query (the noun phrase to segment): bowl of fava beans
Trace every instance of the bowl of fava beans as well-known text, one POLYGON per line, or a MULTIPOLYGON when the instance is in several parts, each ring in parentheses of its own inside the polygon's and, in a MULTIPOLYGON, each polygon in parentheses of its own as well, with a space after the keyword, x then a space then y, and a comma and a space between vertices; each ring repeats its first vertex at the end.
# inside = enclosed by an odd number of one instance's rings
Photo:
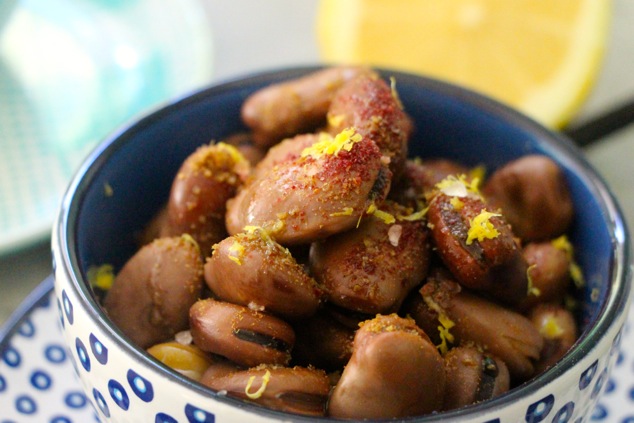
POLYGON ((581 422, 589 419, 617 358, 631 295, 630 238, 622 213, 609 188, 571 141, 489 98, 440 81, 390 70, 351 66, 298 68, 270 71, 211 86, 148 114, 105 139, 88 157, 69 186, 53 230, 56 293, 64 335, 82 385, 102 422, 340 421, 477 422, 581 422))

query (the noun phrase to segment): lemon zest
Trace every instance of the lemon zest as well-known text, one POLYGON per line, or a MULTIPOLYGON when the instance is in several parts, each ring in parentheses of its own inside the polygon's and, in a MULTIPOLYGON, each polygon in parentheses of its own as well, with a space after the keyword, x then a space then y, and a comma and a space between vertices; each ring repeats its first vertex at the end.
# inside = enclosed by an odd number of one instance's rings
POLYGON ((430 207, 426 207, 416 212, 414 212, 408 215, 403 215, 399 214, 396 216, 398 220, 412 221, 416 221, 421 220, 425 217, 430 207))
POLYGON ((333 136, 327 133, 323 132, 319 134, 319 140, 311 146, 304 149, 301 153, 301 157, 305 157, 310 156, 315 158, 319 158, 325 155, 333 155, 337 156, 341 150, 350 151, 355 143, 357 143, 362 140, 361 134, 357 133, 353 127, 345 129, 333 137, 333 136))
POLYGON ((540 297, 541 293, 540 289, 534 286, 532 278, 530 274, 531 270, 536 267, 536 264, 533 264, 527 267, 526 274, 528 283, 527 284, 527 296, 531 296, 532 295, 536 297, 540 297))
POLYGON ((248 162, 244 155, 234 146, 223 142, 219 142, 214 144, 221 150, 227 153, 235 164, 248 162))
POLYGON ((450 329, 456 325, 446 314, 442 313, 438 315, 438 320, 440 324, 437 328, 438 328, 440 338, 441 342, 437 347, 441 355, 445 355, 448 351, 448 346, 446 342, 453 343, 455 339, 452 333, 450 333, 450 329))
POLYGON ((228 252, 229 250, 228 258, 234 262, 239 265, 243 265, 241 259, 244 255, 245 249, 245 247, 237 241, 234 241, 232 245, 229 247, 228 252))
POLYGON ((271 374, 268 368, 265 373, 262 377, 262 383, 260 387, 254 392, 250 392, 251 387, 254 381, 256 376, 254 375, 250 377, 245 388, 245 393, 248 398, 253 399, 257 399, 261 397, 265 391, 268 384, 270 380, 271 374))
POLYGON ((330 115, 330 113, 327 117, 328 122, 329 126, 333 127, 337 127, 344 121, 345 117, 346 116, 342 114, 336 115, 330 115))
POLYGON ((574 259, 574 248, 572 244, 568 239, 566 235, 561 235, 561 236, 551 241, 551 244, 556 248, 560 250, 565 252, 567 256, 570 261, 569 270, 570 277, 577 288, 582 288, 585 284, 585 280, 581 268, 574 259))
POLYGON ((394 216, 389 213, 388 213, 377 208, 375 204, 371 203, 367 210, 367 213, 372 215, 380 219, 385 223, 387 224, 391 224, 395 222, 396 220, 394 216))
POLYGON ((452 197, 450 200, 450 204, 452 205, 455 210, 461 210, 464 206, 464 202, 458 197, 452 197))
POLYGON ((450 175, 445 178, 436 184, 436 188, 446 195, 454 197, 466 197, 471 194, 481 196, 478 188, 479 184, 479 178, 474 178, 470 181, 467 180, 467 176, 463 174, 458 175, 450 175))
POLYGON ((541 335, 548 339, 554 339, 560 337, 564 332, 563 328, 559 325, 554 316, 547 316, 544 323, 541 327, 539 331, 541 335))
POLYGON ((392 76, 388 79, 390 79, 390 85, 392 97, 393 97, 400 109, 403 109, 404 107, 397 90, 396 87, 396 81, 395 77, 392 76))
POLYGON ((90 267, 88 270, 87 276, 91 286, 99 288, 103 290, 107 290, 111 289, 113 283, 115 278, 113 265, 109 264, 105 264, 98 266, 94 267, 90 267))
POLYGON ((470 220, 470 227, 468 231, 466 243, 467 245, 471 245, 475 239, 480 242, 486 239, 493 239, 499 236, 499 232, 490 221, 491 218, 497 216, 501 216, 501 214, 489 212, 484 208, 477 216, 470 220))
POLYGON ((341 210, 343 211, 335 212, 334 212, 330 214, 331 217, 344 216, 351 216, 354 210, 352 207, 345 207, 341 210))

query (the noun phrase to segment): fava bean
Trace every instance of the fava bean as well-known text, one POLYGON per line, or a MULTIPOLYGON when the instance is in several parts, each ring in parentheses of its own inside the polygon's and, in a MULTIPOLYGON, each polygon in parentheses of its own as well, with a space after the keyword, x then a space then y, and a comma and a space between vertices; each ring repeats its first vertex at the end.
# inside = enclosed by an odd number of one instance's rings
POLYGON ((203 267, 200 251, 197 244, 190 236, 160 238, 142 247, 134 256, 130 258, 116 276, 113 283, 104 300, 104 307, 114 324, 136 344, 143 348, 171 339, 178 332, 188 328, 188 308, 200 297, 203 281, 202 275, 203 267))
POLYGON ((317 284, 295 260, 289 251, 272 239, 265 229, 253 227, 246 231, 229 237, 214 246, 213 253, 208 259, 204 267, 205 281, 217 297, 226 301, 262 310, 277 315, 290 318, 307 317, 315 313, 322 297, 322 290, 317 284))
POLYGON ((514 160, 494 172, 487 180, 483 187, 483 193, 495 208, 500 208, 508 221, 511 225, 515 234, 525 240, 548 240, 563 234, 569 228, 572 218, 574 208, 569 190, 563 173, 559 166, 550 158, 538 155, 531 155, 514 160))
POLYGON ((190 321, 190 328, 194 343, 202 350, 223 356, 241 366, 252 367, 261 364, 279 364, 286 365, 291 359, 290 353, 295 341, 295 335, 291 326, 279 318, 242 306, 210 299, 196 301, 189 311, 190 321))
POLYGON ((293 413, 312 416, 324 416, 330 388, 329 379, 325 372, 314 368, 269 366, 263 365, 251 369, 234 372, 205 381, 206 386, 230 396, 240 398, 277 410, 293 413))
POLYGON ((351 359, 345 367, 339 381, 332 391, 328 407, 328 415, 336 418, 359 419, 368 419, 399 418, 424 414, 441 410, 445 386, 445 374, 442 358, 425 333, 417 327, 413 320, 392 315, 381 315, 363 323, 355 335, 351 359))

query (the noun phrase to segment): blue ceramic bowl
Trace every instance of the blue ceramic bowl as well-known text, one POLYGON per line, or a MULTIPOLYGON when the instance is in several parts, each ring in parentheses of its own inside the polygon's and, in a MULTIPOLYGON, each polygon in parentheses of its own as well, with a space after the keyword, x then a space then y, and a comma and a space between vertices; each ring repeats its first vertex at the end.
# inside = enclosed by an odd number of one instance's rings
MULTIPOLYGON (((87 159, 74 178, 64 198, 53 233, 56 287, 66 339, 83 385, 103 421, 209 422, 220 421, 307 421, 302 417, 271 411, 214 393, 166 368, 127 340, 102 311, 87 281, 88 268, 109 262, 118 270, 137 249, 135 235, 167 200, 172 178, 184 159, 197 147, 244 129, 238 114, 243 101, 253 91, 268 84, 304 75, 315 67, 270 72, 214 86, 154 112, 107 138, 87 159)), ((548 155, 561 165, 572 192, 576 213, 570 237, 586 280, 579 319, 583 331, 576 345, 559 363, 540 376, 491 401, 445 413, 417 418, 410 421, 551 422, 576 422, 588 419, 616 358, 631 291, 629 234, 618 206, 606 185, 571 142, 521 115, 487 98, 437 81, 396 72, 382 72, 386 76, 395 76, 401 100, 417 126, 417 134, 410 147, 411 156, 452 158, 469 165, 484 164, 489 171, 523 155, 535 153, 548 155)))

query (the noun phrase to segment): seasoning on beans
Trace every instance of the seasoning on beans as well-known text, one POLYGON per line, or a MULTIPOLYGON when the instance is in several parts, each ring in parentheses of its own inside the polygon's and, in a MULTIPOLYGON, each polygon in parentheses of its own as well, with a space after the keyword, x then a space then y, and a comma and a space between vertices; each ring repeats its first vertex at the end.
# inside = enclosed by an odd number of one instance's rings
POLYGON ((210 143, 191 153, 175 176, 166 204, 144 230, 140 249, 118 272, 103 304, 109 315, 129 339, 167 365, 216 392, 287 413, 360 420, 402 418, 440 412, 491 399, 542 373, 563 357, 579 336, 574 314, 565 301, 583 281, 583 274, 575 261, 573 247, 566 236, 574 211, 563 170, 550 158, 533 155, 514 160, 486 175, 486 169, 443 158, 407 158, 409 139, 426 135, 415 128, 397 93, 398 81, 383 79, 370 68, 349 66, 328 68, 303 77, 264 88, 246 99, 240 112, 247 131, 227 135, 226 143, 210 143))

